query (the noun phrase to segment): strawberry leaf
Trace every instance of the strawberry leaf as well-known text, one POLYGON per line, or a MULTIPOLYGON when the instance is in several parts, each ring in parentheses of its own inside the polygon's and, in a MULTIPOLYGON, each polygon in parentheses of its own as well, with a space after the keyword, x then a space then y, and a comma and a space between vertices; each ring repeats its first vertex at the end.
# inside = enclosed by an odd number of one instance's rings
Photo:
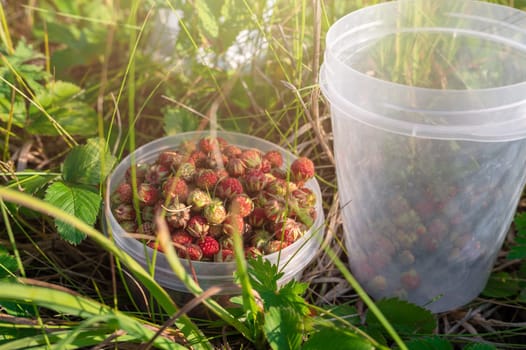
POLYGON ((353 333, 344 328, 328 327, 321 327, 314 333, 310 337, 304 344, 302 348, 304 350, 310 350, 330 348, 332 350, 345 350, 349 349, 360 350, 371 350, 376 348, 369 342, 355 333, 353 333))
POLYGON ((18 265, 15 257, 9 253, 5 247, 1 246, 0 247, 0 279, 3 278, 8 277, 15 273, 18 269, 18 265))
POLYGON ((101 183, 108 174, 115 163, 115 158, 109 152, 104 149, 104 144, 102 140, 97 138, 92 138, 84 145, 73 148, 64 161, 63 170, 63 174, 64 180, 68 182, 80 184, 97 185, 101 183))
POLYGON ((512 275, 507 272, 501 271, 492 274, 488 280, 487 284, 481 294, 488 297, 498 298, 502 298, 511 297, 519 293, 520 289, 519 280, 518 278, 512 275))
POLYGON ((497 348, 493 345, 489 344, 473 343, 474 344, 470 344, 464 347, 464 350, 497 350, 497 348))
POLYGON ((265 313, 264 333, 272 349, 299 349, 302 340, 303 332, 301 318, 293 309, 285 307, 273 306, 268 309, 265 313))
MULTIPOLYGON (((69 185, 62 182, 56 182, 47 188, 45 197, 45 201, 55 206, 59 209, 80 219, 89 225, 93 225, 97 217, 100 208, 101 198, 99 194, 83 187, 73 185, 69 185)), ((73 244, 78 244, 85 238, 85 234, 81 232, 72 226, 62 221, 55 219, 55 224, 58 232, 63 239, 73 244)))
MULTIPOLYGON (((377 306, 386 318, 400 334, 431 334, 437 326, 437 322, 433 314, 429 311, 423 308, 405 301, 394 298, 381 300, 376 303, 377 306)), ((380 322, 373 313, 369 311, 367 314, 367 322, 369 326, 378 329, 383 328, 380 322)))
POLYGON ((428 337, 424 338, 414 339, 406 343, 409 350, 453 350, 453 347, 451 343, 445 339, 440 338, 435 336, 436 337, 428 337))
POLYGON ((526 212, 516 214, 514 221, 514 225, 516 232, 517 230, 515 241, 515 245, 511 247, 511 248, 507 256, 507 258, 511 260, 514 259, 521 259, 526 258, 526 212))

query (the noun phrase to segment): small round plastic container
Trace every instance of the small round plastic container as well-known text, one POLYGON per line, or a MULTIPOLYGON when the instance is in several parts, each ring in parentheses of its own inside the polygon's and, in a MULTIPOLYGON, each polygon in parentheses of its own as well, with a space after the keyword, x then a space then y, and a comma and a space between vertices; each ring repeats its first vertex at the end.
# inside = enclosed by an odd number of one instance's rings
POLYGON ((367 7, 347 15, 332 25, 326 37, 326 51, 320 73, 321 88, 331 107, 338 185, 351 270, 374 299, 397 296, 437 312, 450 310, 470 302, 482 291, 510 225, 525 181, 526 167, 526 13, 508 7, 475 1, 402 0, 367 7))
MULTIPOLYGON (((112 213, 109 205, 110 195, 123 180, 126 172, 132 163, 152 163, 163 150, 175 149, 183 141, 189 140, 196 141, 211 132, 187 132, 161 138, 137 148, 135 152, 127 156, 115 169, 109 178, 105 201, 105 216, 107 228, 111 228, 115 243, 138 262, 148 271, 153 261, 155 260, 154 277, 157 282, 179 300, 185 300, 185 293, 188 298, 189 293, 185 286, 173 273, 163 253, 156 252, 139 241, 129 236, 118 223, 112 213), (155 252, 156 260, 152 259, 155 252)), ((313 225, 307 234, 291 245, 278 252, 264 256, 264 258, 277 265, 284 274, 278 283, 285 283, 295 278, 299 279, 303 271, 316 255, 323 235, 324 216, 322 206, 321 191, 318 183, 314 178, 305 183, 316 194, 317 200, 316 205, 317 217, 313 225)), ((213 286, 223 286, 222 294, 227 295, 240 291, 235 283, 233 274, 236 269, 236 262, 213 262, 191 261, 191 267, 186 259, 180 260, 190 274, 194 273, 201 288, 205 290, 213 286)), ((245 148, 256 148, 263 151, 276 150, 282 153, 284 160, 284 166, 288 168, 295 158, 293 154, 274 144, 259 138, 243 134, 219 131, 214 134, 223 138, 230 143, 245 148)))

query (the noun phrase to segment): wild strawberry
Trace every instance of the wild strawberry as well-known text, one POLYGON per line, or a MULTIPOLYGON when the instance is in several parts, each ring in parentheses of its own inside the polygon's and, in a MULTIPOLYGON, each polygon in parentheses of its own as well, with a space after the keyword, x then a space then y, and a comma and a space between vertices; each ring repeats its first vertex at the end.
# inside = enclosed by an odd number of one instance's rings
POLYGON ((307 228, 303 225, 290 218, 287 218, 283 221, 279 221, 274 227, 274 238, 278 240, 282 240, 292 244, 305 234, 307 228))
POLYGON ((206 205, 210 204, 211 200, 212 200, 209 194, 206 192, 198 188, 196 188, 191 191, 188 195, 187 199, 187 203, 190 207, 191 205, 191 210, 197 212, 201 211, 206 205))
POLYGON ((135 220, 136 218, 136 214, 134 208, 131 204, 127 204, 123 203, 119 205, 113 210, 113 212, 114 216, 119 223, 125 221, 135 220))
POLYGON ((435 206, 434 202, 431 201, 426 199, 420 199, 415 203, 414 208, 418 214, 423 220, 427 220, 428 219, 434 214, 436 209, 435 206))
POLYGON ((112 203, 116 204, 127 203, 132 203, 133 193, 132 185, 126 182, 122 182, 116 189, 111 197, 112 203))
POLYGON ((265 187, 265 191, 266 191, 275 196, 284 197, 286 196, 288 189, 288 187, 285 180, 277 178, 273 178, 273 180, 268 182, 265 187))
POLYGON ((219 198, 224 199, 228 199, 236 195, 243 193, 243 187, 241 183, 237 178, 231 177, 226 177, 218 182, 216 189, 216 194, 219 198))
POLYGON ((270 172, 272 168, 270 162, 266 159, 263 158, 261 162, 261 164, 259 170, 266 174, 270 174, 270 172))
POLYGON ((205 153, 201 151, 198 150, 191 152, 187 161, 195 165, 196 168, 200 168, 205 166, 207 157, 205 153))
POLYGON ((145 181, 151 184, 160 184, 167 178, 171 171, 170 168, 167 167, 161 164, 152 164, 148 169, 148 170, 145 175, 145 181))
POLYGON ((225 178, 229 177, 229 175, 225 168, 223 167, 221 168, 215 169, 215 172, 217 176, 218 180, 218 181, 225 178))
POLYGON ((178 252, 180 257, 184 258, 188 258, 188 259, 197 261, 202 260, 203 256, 203 252, 200 246, 192 243, 187 245, 184 248, 179 251, 178 252))
POLYGON ((141 205, 142 206, 150 206, 155 204, 160 196, 159 191, 156 186, 153 185, 148 183, 141 183, 138 187, 138 198, 141 205))
POLYGON ((250 170, 245 174, 243 178, 245 182, 245 187, 247 191, 252 194, 257 193, 263 190, 267 183, 267 178, 264 173, 259 170, 250 170))
POLYGON ((260 151, 256 149, 245 149, 247 150, 243 150, 239 157, 243 162, 248 169, 260 169, 262 160, 262 156, 260 151))
POLYGON ((415 258, 413 254, 412 254, 410 250, 402 250, 398 256, 398 259, 401 264, 406 266, 409 265, 413 264, 415 262, 415 258))
POLYGON ((133 169, 134 167, 137 184, 143 183, 144 179, 149 167, 148 164, 140 163, 141 164, 136 164, 127 169, 125 176, 126 178, 126 182, 127 182, 131 184, 132 182, 132 178, 131 180, 132 174, 132 167, 133 169))
POLYGON ((263 227, 266 221, 266 217, 264 209, 260 207, 255 207, 248 217, 247 218, 247 223, 256 228, 258 228, 263 227))
POLYGON ((263 159, 267 160, 270 164, 271 168, 281 168, 283 165, 283 158, 282 154, 278 151, 274 150, 273 150, 266 152, 263 157, 263 159))
POLYGON ((277 222, 280 220, 284 219, 287 215, 286 209, 283 203, 277 199, 270 199, 265 202, 263 207, 266 218, 272 222, 277 222))
POLYGON ((297 200, 297 204, 302 208, 311 208, 315 206, 316 202, 316 196, 312 190, 306 187, 299 187, 291 192, 293 198, 297 200))
POLYGON ((193 238, 186 230, 182 229, 178 229, 171 234, 171 239, 173 243, 175 243, 176 248, 181 248, 181 246, 185 246, 193 242, 193 238))
POLYGON ((229 158, 235 157, 239 156, 242 152, 242 151, 238 146, 234 145, 227 145, 223 150, 223 154, 229 158))
POLYGON ((177 170, 186 157, 179 153, 174 150, 165 150, 160 153, 158 157, 157 162, 167 168, 172 170, 173 171, 177 170))
POLYGON ((141 217, 143 221, 152 221, 152 223, 155 219, 156 209, 156 205, 152 205, 148 206, 145 206, 141 208, 141 217))
POLYGON ((155 225, 153 222, 149 221, 144 221, 138 226, 137 231, 138 232, 147 235, 155 235, 156 230, 155 229, 155 225))
POLYGON ((409 290, 413 290, 419 287, 420 285, 420 278, 416 270, 412 269, 408 271, 404 273, 403 273, 400 279, 402 284, 405 288, 409 290))
POLYGON ((235 214, 239 215, 244 218, 248 216, 252 212, 254 208, 254 204, 252 200, 245 194, 238 194, 231 198, 229 206, 229 212, 235 214))
POLYGON ((230 176, 235 177, 239 177, 244 175, 246 170, 246 167, 244 163, 241 159, 232 157, 230 158, 229 158, 225 165, 225 168, 230 176))
POLYGON ((224 168, 225 165, 228 160, 226 156, 222 155, 221 153, 213 152, 209 154, 205 160, 205 166, 206 168, 215 169, 224 168))
POLYGON ((265 246, 264 251, 265 254, 271 254, 279 251, 285 248, 289 245, 290 245, 288 242, 279 240, 269 240, 265 246))
POLYGON ((228 249, 222 248, 218 254, 216 254, 217 259, 216 257, 215 261, 220 262, 227 262, 234 261, 234 254, 232 249, 228 249))
POLYGON ((164 251, 161 246, 159 242, 160 241, 155 240, 153 241, 149 241, 147 244, 147 246, 154 250, 156 250, 160 252, 164 252, 164 251))
POLYGON ((125 221, 119 222, 119 224, 124 231, 129 233, 138 232, 138 227, 137 223, 133 220, 127 220, 125 221))
POLYGON ((229 144, 228 141, 226 141, 223 137, 219 136, 217 136, 216 139, 219 146, 219 148, 222 152, 229 144))
POLYGON ((183 162, 179 167, 176 174, 178 176, 186 181, 192 181, 196 172, 196 168, 194 164, 190 162, 183 162))
POLYGON ((185 227, 190 218, 190 208, 183 203, 180 203, 176 201, 164 209, 166 210, 165 219, 168 225, 172 228, 180 228, 185 227))
POLYGON ((214 238, 210 236, 206 236, 201 240, 199 240, 198 244, 203 252, 203 256, 207 258, 211 258, 212 257, 217 253, 219 252, 220 248, 218 241, 214 238))
POLYGON ((250 245, 255 247, 261 250, 264 250, 265 246, 270 239, 271 239, 272 235, 271 233, 263 229, 259 229, 254 232, 254 233, 250 238, 250 245))
POLYGON ((227 215, 223 222, 223 232, 228 236, 233 236, 234 234, 238 234, 242 235, 244 232, 244 218, 239 215, 234 214, 230 214, 228 215, 227 215))
POLYGON ((212 202, 203 208, 203 215, 207 220, 209 224, 214 225, 221 224, 225 219, 227 214, 226 210, 221 201, 213 200, 212 202))
POLYGON ((202 138, 199 141, 198 146, 199 144, 199 149, 206 154, 213 152, 215 150, 219 150, 219 143, 217 139, 215 137, 211 136, 206 136, 202 138))
POLYGON ((207 221, 203 216, 199 215, 193 215, 188 221, 186 229, 187 229, 188 233, 195 237, 200 238, 204 237, 205 236, 209 233, 209 229, 210 227, 207 221))
POLYGON ((228 236, 223 236, 219 242, 222 249, 228 249, 233 250, 234 248, 233 238, 228 236))
POLYGON ((223 236, 223 231, 222 224, 217 224, 215 225, 210 225, 209 228, 208 234, 213 237, 217 239, 223 236))
POLYGON ((375 291, 383 291, 387 289, 387 280, 384 276, 380 275, 375 275, 371 280, 369 284, 370 288, 375 291))
POLYGON ((261 250, 255 247, 251 246, 250 246, 246 248, 245 249, 245 257, 248 258, 257 258, 258 256, 262 256, 263 254, 261 250))
POLYGON ((164 182, 163 187, 163 192, 165 197, 173 199, 176 199, 181 202, 186 201, 188 194, 189 190, 186 181, 181 178, 175 176, 171 176, 164 182))
POLYGON ((271 173, 274 177, 285 180, 287 179, 288 175, 286 170, 281 168, 271 168, 270 175, 271 173))
POLYGON ((314 165, 310 159, 306 157, 301 157, 294 160, 290 167, 290 173, 292 181, 293 181, 301 185, 314 176, 315 172, 314 165))
POLYGON ((211 191, 217 183, 218 179, 217 175, 213 170, 209 169, 202 169, 196 174, 196 178, 195 180, 196 184, 200 189, 205 190, 211 191))

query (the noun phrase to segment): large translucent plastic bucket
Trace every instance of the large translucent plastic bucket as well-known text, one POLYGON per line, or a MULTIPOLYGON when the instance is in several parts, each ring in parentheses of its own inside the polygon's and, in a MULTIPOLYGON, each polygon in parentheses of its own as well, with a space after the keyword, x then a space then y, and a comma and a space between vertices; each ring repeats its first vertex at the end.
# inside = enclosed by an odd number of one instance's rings
POLYGON ((409 0, 389 2, 365 8, 343 17, 331 27, 327 35, 324 61, 320 73, 321 88, 331 106, 338 184, 350 265, 353 272, 371 295, 376 298, 398 296, 437 312, 445 311, 464 305, 476 297, 483 289, 510 225, 525 181, 526 147, 526 13, 508 7, 475 1, 444 0, 440 1, 409 0))

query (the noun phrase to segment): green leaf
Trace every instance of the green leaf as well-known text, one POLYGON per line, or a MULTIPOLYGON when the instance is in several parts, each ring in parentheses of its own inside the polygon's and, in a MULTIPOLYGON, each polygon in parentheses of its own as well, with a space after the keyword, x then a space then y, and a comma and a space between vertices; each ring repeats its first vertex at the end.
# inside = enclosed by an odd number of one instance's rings
POLYGON ((300 347, 302 339, 303 333, 301 318, 294 310, 286 307, 270 307, 265 313, 264 333, 270 345, 274 350, 297 349, 300 347))
POLYGON ((428 337, 424 338, 414 339, 406 343, 409 350, 453 350, 453 345, 447 340, 442 338, 436 337, 428 337))
POLYGON ((215 39, 218 35, 219 31, 219 26, 216 18, 212 12, 206 0, 195 0, 195 8, 199 19, 201 23, 201 27, 205 35, 215 39))
POLYGON ((321 349, 342 350, 346 350, 350 349, 357 350, 373 350, 375 348, 369 341, 362 337, 343 328, 327 327, 323 327, 310 336, 309 338, 304 344, 302 348, 304 350, 316 350, 321 349))
POLYGON ((514 259, 521 259, 526 258, 526 212, 518 213, 515 217, 514 222, 514 226, 517 232, 516 241, 514 246, 512 246, 507 256, 507 258, 511 260, 514 259))
POLYGON ((490 344, 485 344, 477 343, 475 344, 470 344, 464 347, 463 350, 496 350, 498 349, 494 346, 490 344))
POLYGON ((164 109, 163 114, 164 130, 167 135, 172 135, 183 132, 196 130, 199 124, 199 120, 198 117, 186 110, 181 108, 167 107, 169 108, 164 109))
POLYGON ((519 292, 520 288, 518 280, 515 276, 513 276, 506 272, 496 272, 491 275, 482 293, 485 297, 501 298, 505 298, 510 297, 515 295, 519 292))
MULTIPOLYGON (((437 326, 437 322, 433 314, 429 311, 423 308, 405 301, 394 298, 390 299, 385 299, 381 300, 376 303, 377 306, 398 333, 405 334, 431 334, 437 326)), ((373 313, 369 311, 367 314, 367 324, 372 327, 383 328, 380 322, 373 313)))
MULTIPOLYGON (((46 90, 36 96, 36 100, 56 122, 70 134, 85 136, 96 134, 97 129, 97 117, 93 108, 86 103, 80 100, 82 90, 74 84, 61 81, 52 81, 46 85, 46 90)), ((41 135, 54 136, 59 135, 59 132, 49 118, 36 107, 32 105, 29 110, 30 114, 27 123, 27 129, 29 132, 41 135)))
MULTIPOLYGON (((73 185, 67 185, 62 182, 56 182, 47 189, 45 197, 45 201, 55 206, 59 209, 80 219, 89 225, 94 225, 100 207, 101 197, 99 194, 85 188, 73 185)), ((55 224, 58 232, 63 239, 73 244, 78 244, 85 238, 85 234, 81 232, 72 226, 59 220, 55 220, 55 224)))
POLYGON ((9 254, 8 250, 4 247, 0 245, 0 278, 4 278, 13 275, 18 269, 18 264, 15 257, 13 255, 9 254))
POLYGON ((99 185, 109 173, 115 163, 115 158, 105 148, 104 140, 97 138, 87 139, 86 145, 77 146, 72 149, 64 161, 63 170, 63 176, 65 181, 78 184, 99 185))

